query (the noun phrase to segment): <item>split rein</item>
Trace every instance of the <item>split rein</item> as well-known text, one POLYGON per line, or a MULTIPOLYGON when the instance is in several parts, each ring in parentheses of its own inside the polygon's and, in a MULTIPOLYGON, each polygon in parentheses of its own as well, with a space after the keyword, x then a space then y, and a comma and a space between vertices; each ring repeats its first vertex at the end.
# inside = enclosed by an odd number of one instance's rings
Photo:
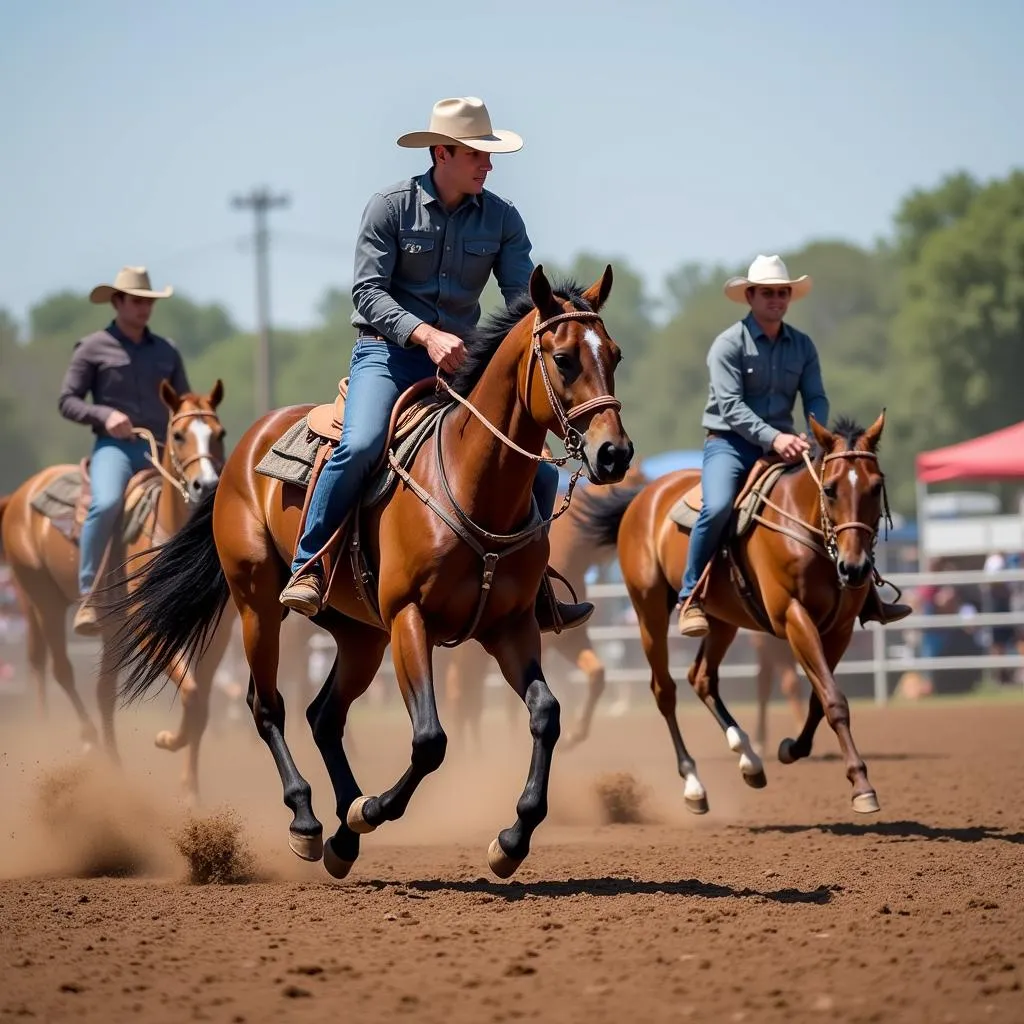
MULTIPOLYGON (((545 331, 560 323, 575 320, 601 321, 599 313, 577 310, 558 314, 542 321, 536 315, 532 335, 531 352, 526 374, 527 388, 531 379, 534 363, 538 366, 549 404, 560 430, 567 454, 563 457, 539 455, 527 451, 492 424, 470 401, 454 391, 438 372, 437 386, 465 408, 505 445, 519 454, 535 462, 564 466, 570 461, 579 461, 580 465, 572 474, 560 507, 549 518, 537 524, 531 524, 525 532, 531 534, 554 521, 567 511, 577 482, 583 471, 583 435, 571 424, 574 420, 600 409, 621 409, 621 402, 611 394, 600 395, 565 410, 557 398, 544 360, 540 340, 545 331)), ((463 521, 469 523, 462 510, 456 505, 456 509, 463 521)), ((521 394, 520 401, 526 408, 530 407, 528 402, 521 394)), ((486 531, 472 525, 486 536, 486 531)))
MULTIPOLYGON (((172 467, 176 475, 172 475, 163 467, 159 452, 159 445, 153 433, 146 428, 134 427, 131 432, 147 442, 149 449, 145 456, 161 476, 175 488, 187 505, 192 501, 185 472, 187 468, 205 458, 210 459, 219 475, 222 468, 222 463, 209 454, 205 455, 199 454, 190 456, 183 461, 178 458, 172 446, 167 446, 172 467)), ((193 418, 216 418, 216 413, 203 410, 192 410, 172 415, 169 425, 172 429, 178 422, 193 418)))

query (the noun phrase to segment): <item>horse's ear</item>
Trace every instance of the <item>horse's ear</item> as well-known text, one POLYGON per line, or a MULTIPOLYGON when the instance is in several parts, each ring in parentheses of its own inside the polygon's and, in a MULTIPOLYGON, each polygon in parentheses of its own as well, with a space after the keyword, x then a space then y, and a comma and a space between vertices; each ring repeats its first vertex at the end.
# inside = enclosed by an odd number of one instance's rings
POLYGON ((224 391, 222 380, 218 378, 215 383, 208 396, 208 401, 211 407, 216 409, 223 399, 224 391))
POLYGON ((870 451, 875 451, 879 443, 883 431, 885 418, 885 410, 884 407, 878 418, 864 431, 863 440, 867 445, 870 451))
POLYGON ((531 273, 529 284, 529 294, 537 310, 541 313, 543 318, 560 313, 561 309, 555 300, 551 286, 543 271, 542 265, 538 264, 531 273))
POLYGON ((834 435, 824 426, 819 423, 813 415, 809 415, 808 419, 812 432, 823 452, 827 453, 830 452, 834 444, 834 435))
POLYGON ((173 413, 177 412, 181 404, 181 400, 176 391, 168 379, 164 378, 161 382, 159 392, 161 400, 169 410, 173 413))
POLYGON ((605 269, 602 277, 583 293, 584 297, 595 311, 599 312, 605 303, 610 293, 613 279, 612 267, 609 263, 605 269))

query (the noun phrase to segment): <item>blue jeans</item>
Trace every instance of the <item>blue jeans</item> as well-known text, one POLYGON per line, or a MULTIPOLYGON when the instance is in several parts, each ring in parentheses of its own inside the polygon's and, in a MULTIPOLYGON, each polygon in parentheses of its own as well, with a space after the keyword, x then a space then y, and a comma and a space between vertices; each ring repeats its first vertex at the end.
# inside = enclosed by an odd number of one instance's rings
MULTIPOLYGON (((400 395, 417 381, 436 375, 436 368, 422 345, 406 349, 388 341, 358 340, 351 357, 348 388, 341 437, 319 476, 311 498, 304 531, 298 543, 291 570, 294 574, 320 551, 354 505, 371 472, 383 455, 391 413, 400 395)), ((544 518, 551 516, 558 487, 558 473, 554 466, 543 463, 538 470, 534 487, 534 494, 544 518)))
POLYGON ((685 574, 679 596, 680 602, 685 601, 696 587, 702 573, 714 555, 730 518, 735 500, 753 465, 763 453, 761 447, 735 434, 727 434, 707 438, 704 442, 701 479, 702 487, 702 508, 690 539, 685 574))
POLYGON ((83 525, 80 540, 79 593, 85 596, 92 588, 106 548, 112 536, 123 501, 125 489, 132 475, 150 465, 145 456, 150 448, 141 438, 128 441, 107 437, 101 437, 96 440, 90 462, 91 503, 83 525))

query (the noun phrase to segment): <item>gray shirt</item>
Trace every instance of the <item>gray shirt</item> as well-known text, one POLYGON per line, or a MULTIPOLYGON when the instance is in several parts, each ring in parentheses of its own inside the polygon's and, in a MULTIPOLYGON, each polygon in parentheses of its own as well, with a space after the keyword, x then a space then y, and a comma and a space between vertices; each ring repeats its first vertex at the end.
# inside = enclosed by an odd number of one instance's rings
POLYGON ((793 410, 799 393, 806 419, 812 415, 822 425, 828 424, 829 404, 824 388, 817 349, 809 336, 784 323, 775 341, 770 340, 751 313, 743 320, 731 326, 714 340, 707 358, 710 375, 709 396, 702 422, 705 428, 720 432, 731 431, 769 451, 778 434, 794 432, 793 410))
POLYGON ((72 421, 90 425, 96 435, 105 435, 104 424, 112 411, 120 411, 129 417, 133 426, 149 428, 160 444, 164 443, 169 414, 159 395, 160 382, 166 378, 180 395, 190 390, 180 353, 172 342, 146 330, 141 343, 132 342, 113 322, 107 328, 77 341, 60 393, 59 408, 62 416, 72 421), (86 401, 86 395, 91 392, 92 402, 86 401))
POLYGON ((430 171, 372 195, 365 209, 357 238, 352 292, 354 307, 352 325, 369 329, 406 348, 414 344, 409 337, 421 322, 460 336, 478 323, 480 312, 479 298, 492 271, 507 302, 526 289, 532 269, 531 246, 522 217, 511 203, 486 190, 475 196, 467 196, 454 211, 449 212, 436 193, 430 171))

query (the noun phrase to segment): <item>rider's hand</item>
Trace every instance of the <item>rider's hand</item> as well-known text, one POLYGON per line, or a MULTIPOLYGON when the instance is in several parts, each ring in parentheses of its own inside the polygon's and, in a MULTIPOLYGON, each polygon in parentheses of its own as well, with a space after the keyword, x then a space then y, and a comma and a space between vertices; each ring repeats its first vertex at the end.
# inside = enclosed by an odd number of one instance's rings
POLYGON ((125 440, 133 438, 133 425, 129 417, 120 411, 114 410, 106 419, 104 425, 106 432, 115 438, 125 440))
POLYGON ((800 459, 802 453, 810 450, 809 443, 802 437, 794 434, 780 433, 771 444, 773 448, 785 461, 794 462, 800 459))
POLYGON ((466 357, 465 345, 462 339, 457 336, 426 325, 420 325, 414 333, 413 338, 425 347, 431 360, 445 372, 450 373, 456 370, 464 361, 466 357), (423 337, 417 337, 421 332, 423 337))

